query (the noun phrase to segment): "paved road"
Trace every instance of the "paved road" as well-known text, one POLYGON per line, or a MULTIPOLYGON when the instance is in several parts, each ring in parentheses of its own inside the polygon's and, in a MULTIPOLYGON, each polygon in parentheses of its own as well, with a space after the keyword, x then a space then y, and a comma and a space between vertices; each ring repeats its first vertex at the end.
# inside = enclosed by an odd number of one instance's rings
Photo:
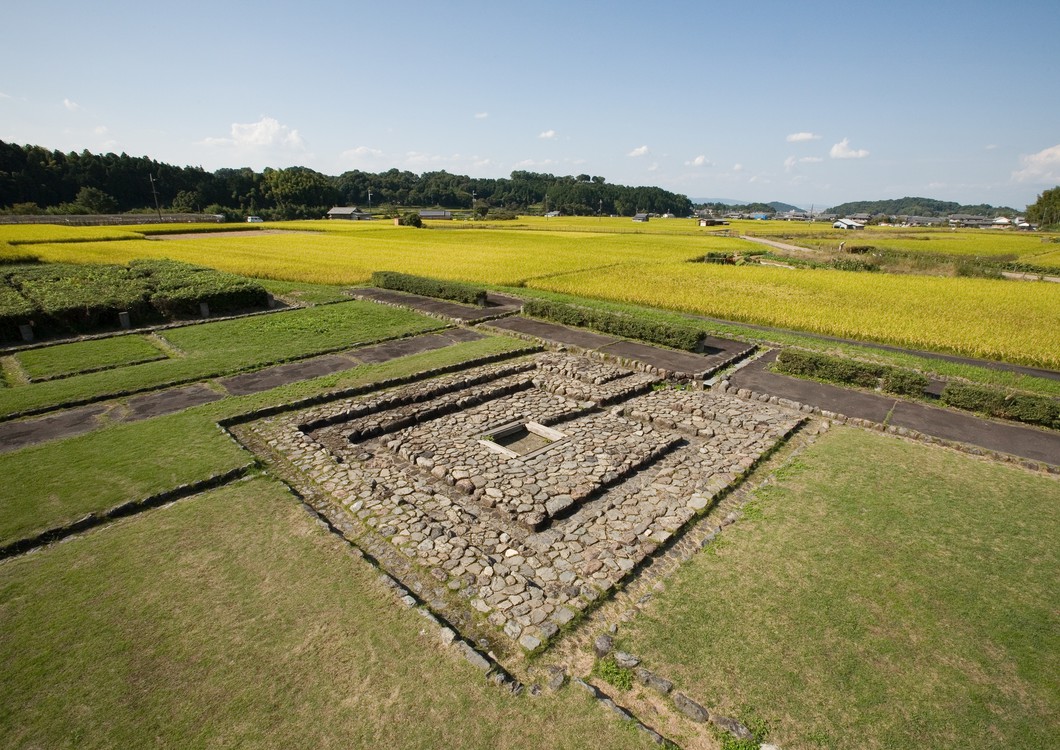
POLYGON ((942 439, 955 441, 994 451, 1060 466, 1060 432, 984 419, 966 413, 801 379, 769 372, 767 368, 777 355, 772 352, 755 362, 733 373, 728 380, 732 385, 810 405, 850 417, 907 428, 942 439))

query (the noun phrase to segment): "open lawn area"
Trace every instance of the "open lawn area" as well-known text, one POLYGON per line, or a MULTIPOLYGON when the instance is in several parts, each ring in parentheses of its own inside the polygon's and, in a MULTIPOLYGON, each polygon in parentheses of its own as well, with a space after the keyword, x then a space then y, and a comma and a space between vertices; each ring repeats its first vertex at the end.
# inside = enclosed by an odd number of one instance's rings
POLYGON ((647 667, 671 678, 678 688, 725 714, 760 719, 770 728, 768 738, 785 749, 857 747, 1052 748, 1060 734, 1060 552, 1060 481, 939 449, 848 428, 835 428, 778 473, 776 481, 758 490, 745 510, 745 518, 687 564, 621 637, 619 646, 642 657, 647 667))
POLYGON ((601 710, 580 691, 520 700, 492 686, 452 651, 443 652, 435 632, 417 613, 401 606, 368 563, 349 554, 344 544, 317 525, 280 483, 258 477, 133 518, 79 539, 0 564, 0 745, 6 748, 225 747, 532 748, 647 747, 647 738, 601 710))

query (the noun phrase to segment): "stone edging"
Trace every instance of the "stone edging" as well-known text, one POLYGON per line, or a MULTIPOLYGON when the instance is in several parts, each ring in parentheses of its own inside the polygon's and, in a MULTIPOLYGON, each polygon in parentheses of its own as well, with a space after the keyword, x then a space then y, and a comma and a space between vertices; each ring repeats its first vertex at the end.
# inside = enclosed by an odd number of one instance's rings
POLYGON ((529 347, 521 349, 489 355, 427 370, 418 371, 409 375, 391 378, 336 391, 330 391, 283 404, 266 407, 219 420, 218 425, 226 431, 231 427, 284 413, 383 390, 463 370, 532 354, 541 351, 541 347, 529 347))
POLYGON ((257 464, 250 463, 190 484, 182 484, 174 488, 136 500, 128 501, 101 512, 92 512, 75 522, 43 531, 33 536, 14 541, 0 548, 0 560, 28 552, 50 543, 64 539, 74 534, 94 528, 116 519, 128 516, 231 483, 244 477, 257 464))
POLYGON ((1043 471, 1053 474, 1060 474, 1060 466, 1041 461, 1035 461, 1017 456, 927 434, 913 429, 884 424, 865 419, 852 417, 793 400, 758 392, 745 388, 735 388, 726 379, 714 387, 719 393, 732 395, 745 400, 772 404, 797 411, 818 416, 840 423, 907 438, 930 444, 951 448, 970 455, 987 457, 1000 462, 1014 464, 1031 471, 1043 471))
MULTIPOLYGON (((413 311, 419 314, 459 325, 474 324, 518 314, 519 308, 506 309, 495 314, 489 314, 472 318, 465 318, 445 315, 441 313, 424 310, 412 305, 402 304, 393 301, 376 299, 370 296, 359 293, 355 289, 348 292, 351 298, 360 301, 367 301, 394 308, 413 311)), ((471 306, 464 303, 438 298, 426 297, 428 299, 455 305, 471 306)), ((416 297, 421 296, 408 292, 378 287, 386 291, 395 292, 416 297)), ((489 308, 484 306, 483 311, 489 308)))
POLYGON ((633 722, 638 730, 648 735, 655 743, 668 748, 678 748, 678 745, 642 722, 634 715, 626 709, 615 703, 613 699, 594 685, 579 678, 573 678, 572 683, 587 691, 592 697, 614 713, 622 720, 633 722))
POLYGON ((258 371, 269 367, 303 361, 317 357, 347 351, 354 352, 359 349, 422 335, 437 333, 448 329, 448 326, 375 340, 363 342, 352 348, 348 345, 333 347, 307 354, 272 361, 255 368, 183 378, 152 386, 133 388, 62 402, 44 407, 37 407, 0 416, 0 422, 5 422, 26 417, 37 416, 63 410, 127 397, 144 393, 157 392, 190 384, 208 381, 258 371))

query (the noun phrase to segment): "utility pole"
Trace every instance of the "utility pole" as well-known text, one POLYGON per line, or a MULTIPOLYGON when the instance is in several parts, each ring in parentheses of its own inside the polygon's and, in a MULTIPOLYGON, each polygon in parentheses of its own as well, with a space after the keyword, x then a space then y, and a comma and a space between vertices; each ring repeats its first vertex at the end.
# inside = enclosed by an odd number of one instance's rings
POLYGON ((370 215, 371 211, 371 204, 372 192, 369 186, 367 193, 368 199, 368 208, 369 210, 368 212, 370 215))
POLYGON ((158 214, 159 222, 162 223, 162 217, 159 204, 157 192, 155 188, 155 180, 153 175, 149 174, 150 182, 155 204, 156 204, 156 210, 158 214))

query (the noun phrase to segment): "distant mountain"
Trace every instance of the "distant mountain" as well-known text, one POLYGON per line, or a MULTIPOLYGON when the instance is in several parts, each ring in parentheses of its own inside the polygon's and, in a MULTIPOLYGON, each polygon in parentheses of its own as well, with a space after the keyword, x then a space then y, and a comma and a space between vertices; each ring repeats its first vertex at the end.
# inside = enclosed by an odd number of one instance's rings
POLYGON ((802 208, 784 202, 774 201, 767 204, 775 209, 779 213, 791 211, 802 211, 802 208))
POLYGON ((990 217, 992 218, 1003 215, 1011 217, 1021 212, 1009 207, 997 207, 985 204, 973 205, 966 205, 920 197, 906 197, 898 199, 847 202, 833 207, 828 212, 841 216, 863 213, 872 215, 883 214, 890 216, 900 215, 917 216, 948 216, 954 214, 966 214, 990 217))
POLYGON ((721 204, 733 206, 738 205, 746 205, 749 201, 744 201, 726 198, 689 198, 694 205, 711 204, 721 204))

